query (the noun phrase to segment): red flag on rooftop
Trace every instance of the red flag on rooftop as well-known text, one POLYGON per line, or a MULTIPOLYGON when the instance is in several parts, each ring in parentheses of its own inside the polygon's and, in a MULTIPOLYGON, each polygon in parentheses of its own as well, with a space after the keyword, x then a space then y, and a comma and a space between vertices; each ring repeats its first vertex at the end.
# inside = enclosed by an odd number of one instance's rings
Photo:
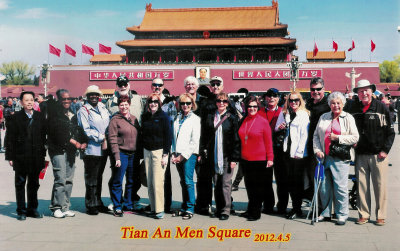
POLYGON ((61 50, 55 47, 50 44, 49 45, 49 51, 50 53, 55 55, 59 57, 60 57, 61 51, 61 50))
POLYGON ((88 54, 94 56, 94 49, 90 47, 83 44, 82 45, 82 53, 88 54))
POLYGON ((373 52, 374 51, 376 46, 374 42, 371 40, 371 52, 373 52))
POLYGON ((348 51, 352 51, 355 47, 355 44, 353 39, 352 41, 352 45, 348 50, 348 51))
POLYGON ((99 44, 99 52, 102 53, 111 54, 111 52, 112 48, 104 45, 100 43, 99 44))
POLYGON ((338 48, 338 44, 334 41, 333 40, 333 45, 332 45, 335 53, 336 51, 337 53, 338 48))
POLYGON ((76 57, 76 51, 66 44, 65 45, 65 52, 70 55, 74 57, 76 57))
POLYGON ((315 41, 313 53, 313 57, 315 57, 317 55, 318 51, 318 47, 315 41))

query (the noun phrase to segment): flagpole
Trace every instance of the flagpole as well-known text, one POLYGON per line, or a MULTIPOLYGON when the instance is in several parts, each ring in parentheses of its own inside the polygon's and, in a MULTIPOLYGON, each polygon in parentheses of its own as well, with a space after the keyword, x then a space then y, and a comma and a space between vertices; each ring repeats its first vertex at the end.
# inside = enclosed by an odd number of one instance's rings
POLYGON ((81 46, 81 66, 82 64, 82 44, 81 46))
MULTIPOLYGON (((48 48, 48 61, 47 59, 48 64, 50 64, 49 57, 49 53, 50 55, 49 50, 48 48)), ((50 44, 49 43, 49 45, 50 45, 50 44)))
MULTIPOLYGON (((370 57, 370 61, 371 63, 371 59, 372 49, 372 45, 371 43, 370 53, 369 51, 370 57)), ((372 41, 372 39, 369 40, 372 41)))

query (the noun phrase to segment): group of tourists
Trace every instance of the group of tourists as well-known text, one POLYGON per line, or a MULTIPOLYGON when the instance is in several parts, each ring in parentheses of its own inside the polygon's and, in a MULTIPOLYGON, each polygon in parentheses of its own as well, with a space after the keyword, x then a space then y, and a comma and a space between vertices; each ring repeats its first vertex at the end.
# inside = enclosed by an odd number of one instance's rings
POLYGON ((360 80, 354 90, 358 95, 358 100, 349 100, 339 91, 326 96, 323 78, 313 78, 310 83, 311 98, 306 102, 298 91, 292 91, 282 100, 280 91, 272 87, 262 97, 248 96, 243 100, 242 107, 235 105, 224 91, 223 79, 217 76, 210 78, 208 96, 199 95, 199 80, 191 75, 183 80, 185 92, 176 98, 165 97, 163 80, 159 78, 152 80, 151 93, 143 103, 139 95, 132 94, 129 79, 122 75, 116 80, 116 92, 106 103, 99 102, 102 93, 98 86, 90 85, 84 95, 88 101, 74 113, 71 109, 72 99, 67 89, 57 90, 57 101, 47 107, 46 113, 34 110, 35 93, 31 92, 21 92, 20 99, 23 109, 12 115, 7 122, 6 159, 14 169, 18 219, 23 221, 27 217, 42 218, 37 210, 38 204, 39 173, 44 166, 47 147, 53 168, 54 180, 50 209, 56 218, 72 217, 76 214, 70 210, 70 203, 77 151, 82 153, 84 165, 84 176, 86 188, 85 199, 86 212, 90 215, 112 212, 119 218, 129 211, 144 212, 156 219, 162 219, 168 213, 188 221, 195 213, 227 220, 233 211, 232 178, 235 169, 239 167, 238 173, 243 173, 248 200, 247 210, 239 215, 251 221, 259 220, 262 213, 282 215, 289 219, 303 217, 302 202, 305 197, 311 199, 314 193, 314 171, 318 162, 323 163, 325 170, 325 176, 319 190, 321 212, 317 221, 331 221, 334 213, 337 225, 344 225, 349 217, 348 182, 350 160, 354 160, 358 186, 358 205, 359 218, 356 223, 363 224, 369 221, 371 214, 371 187, 369 183, 372 178, 376 205, 376 225, 384 225, 387 214, 387 185, 388 163, 387 156, 393 143, 395 135, 388 108, 372 96, 376 87, 367 80, 360 80), (179 210, 172 210, 171 167, 176 168, 179 175, 182 194, 182 203, 179 210), (103 174, 108 158, 110 162, 111 176, 108 182, 112 206, 105 206, 101 198, 103 174), (142 183, 147 185, 150 205, 143 209, 138 193, 142 183), (276 182, 277 204, 272 186, 274 173, 276 182), (292 202, 292 209, 288 211, 289 195, 292 202), (215 210, 211 211, 213 194, 215 202, 215 210), (25 202, 25 186, 26 182, 27 198, 27 206, 25 202), (195 171, 197 176, 196 189, 194 179, 195 171), (143 169, 146 176, 140 174, 143 169))

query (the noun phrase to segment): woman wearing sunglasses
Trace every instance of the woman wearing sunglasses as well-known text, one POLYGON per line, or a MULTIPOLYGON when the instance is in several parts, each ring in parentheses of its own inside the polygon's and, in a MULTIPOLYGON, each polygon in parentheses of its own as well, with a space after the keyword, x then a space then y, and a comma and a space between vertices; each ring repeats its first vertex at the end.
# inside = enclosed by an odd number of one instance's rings
POLYGON ((258 113, 260 105, 258 99, 253 96, 249 96, 245 102, 245 106, 247 114, 242 122, 238 132, 241 143, 241 160, 240 164, 243 169, 245 185, 249 201, 247 211, 241 215, 245 217, 250 221, 257 221, 261 216, 261 211, 262 203, 265 197, 265 181, 267 180, 268 172, 267 168, 272 168, 274 156, 271 131, 268 120, 258 113))
POLYGON ((294 219, 302 216, 301 206, 302 202, 302 193, 304 184, 303 173, 306 165, 307 149, 306 145, 308 139, 309 117, 309 112, 305 107, 305 103, 300 93, 298 92, 291 92, 288 96, 283 109, 279 116, 276 124, 275 131, 283 130, 287 129, 283 144, 284 158, 283 169, 284 167, 287 174, 287 178, 286 182, 291 199, 293 209, 285 216, 289 219, 294 219))
POLYGON ((151 211, 153 212, 156 219, 163 219, 165 214, 164 211, 164 178, 168 159, 168 155, 171 145, 171 126, 169 117, 161 108, 161 103, 160 96, 153 93, 147 99, 145 107, 145 111, 142 116, 142 134, 145 166, 146 170, 148 190, 148 194, 150 202, 151 211))
POLYGON ((181 209, 173 213, 174 218, 180 216, 185 220, 191 219, 194 213, 195 199, 195 191, 193 178, 197 156, 199 152, 200 131, 201 129, 199 117, 193 113, 197 107, 196 103, 192 95, 188 93, 185 93, 179 96, 179 113, 174 122, 173 138, 171 151, 172 155, 171 162, 176 165, 180 178, 180 182, 182 189, 182 204, 181 209))
POLYGON ((202 135, 208 135, 201 138, 201 152, 207 152, 207 159, 204 159, 206 166, 209 166, 213 170, 214 176, 214 194, 216 206, 215 216, 222 220, 226 220, 229 218, 231 206, 231 198, 232 176, 237 163, 236 162, 240 160, 240 140, 237 134, 238 128, 238 118, 235 113, 232 113, 226 110, 229 105, 227 93, 221 93, 216 96, 216 103, 217 109, 214 113, 208 114, 202 128, 202 135))

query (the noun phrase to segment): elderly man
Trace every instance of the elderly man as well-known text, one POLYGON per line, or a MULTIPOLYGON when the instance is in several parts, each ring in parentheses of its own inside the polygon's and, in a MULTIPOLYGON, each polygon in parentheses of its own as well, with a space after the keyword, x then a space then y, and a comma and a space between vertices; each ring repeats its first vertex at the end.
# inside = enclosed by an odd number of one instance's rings
MULTIPOLYGON (((327 101, 327 96, 325 96, 324 80, 319 77, 315 77, 310 82, 310 90, 311 98, 307 100, 306 104, 306 108, 310 111, 310 116, 309 135, 313 135, 320 117, 322 114, 331 111, 327 101)), ((307 145, 307 152, 309 156, 309 166, 306 170, 305 183, 305 192, 303 198, 311 200, 313 196, 314 190, 313 179, 314 181, 314 173, 316 164, 316 159, 313 153, 313 144, 312 140, 308 140, 307 145)))
POLYGON ((393 126, 390 122, 390 117, 388 108, 382 103, 372 97, 373 92, 376 90, 376 86, 367 80, 360 80, 354 90, 358 94, 359 100, 352 105, 350 113, 354 116, 358 130, 360 134, 360 139, 355 148, 356 156, 355 160, 356 174, 358 185, 358 197, 357 201, 358 205, 359 218, 356 223, 360 225, 368 222, 371 214, 371 204, 370 177, 372 180, 376 204, 376 225, 384 226, 387 215, 387 189, 388 167, 388 161, 387 156, 392 146, 394 140, 395 134, 393 126))
POLYGON ((201 106, 204 99, 205 101, 205 98, 198 93, 199 84, 198 79, 197 79, 193 76, 189 76, 184 79, 184 85, 185 91, 193 96, 196 102, 198 109, 195 111, 193 112, 197 115, 200 116, 201 106))
MULTIPOLYGON (((143 104, 140 96, 131 94, 130 89, 130 85, 129 80, 126 76, 122 75, 117 78, 116 83, 116 90, 113 96, 106 102, 106 107, 110 114, 113 115, 119 111, 118 104, 118 98, 122 95, 127 95, 131 99, 130 108, 130 113, 134 115, 138 119, 139 123, 143 109, 143 104)), ((132 210, 139 211, 143 209, 139 202, 140 197, 137 193, 141 186, 140 177, 139 170, 140 172, 140 158, 134 158, 134 181, 132 191, 132 198, 133 206, 132 210)), ((114 156, 111 151, 111 147, 108 147, 108 154, 110 158, 110 162, 111 168, 115 168, 115 161, 114 156)), ((126 208, 125 208, 125 210, 131 210, 126 208)))
POLYGON ((198 83, 201 85, 208 85, 210 83, 210 79, 208 78, 207 77, 207 69, 205 68, 200 68, 199 73, 198 83))

